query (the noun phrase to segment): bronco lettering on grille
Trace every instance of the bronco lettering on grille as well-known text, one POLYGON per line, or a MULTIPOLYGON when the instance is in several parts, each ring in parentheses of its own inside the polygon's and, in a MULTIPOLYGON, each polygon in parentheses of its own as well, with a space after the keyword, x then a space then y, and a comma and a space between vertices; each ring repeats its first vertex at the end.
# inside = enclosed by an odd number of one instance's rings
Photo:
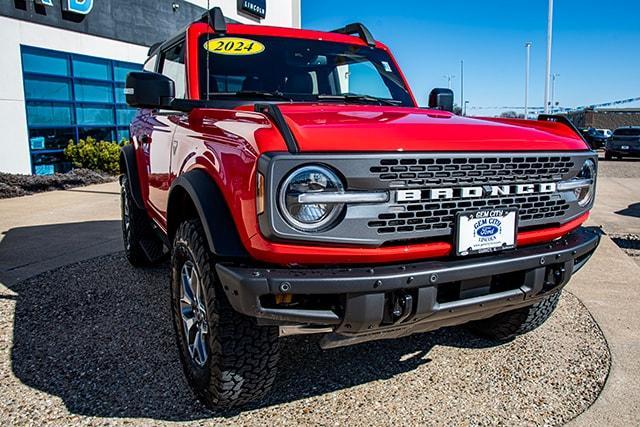
POLYGON ((520 195, 546 193, 554 193, 557 189, 556 183, 543 183, 539 184, 496 185, 453 188, 417 189, 413 190, 399 190, 395 193, 397 202, 406 202, 426 200, 442 200, 458 198, 464 199, 490 197, 510 195, 520 195))

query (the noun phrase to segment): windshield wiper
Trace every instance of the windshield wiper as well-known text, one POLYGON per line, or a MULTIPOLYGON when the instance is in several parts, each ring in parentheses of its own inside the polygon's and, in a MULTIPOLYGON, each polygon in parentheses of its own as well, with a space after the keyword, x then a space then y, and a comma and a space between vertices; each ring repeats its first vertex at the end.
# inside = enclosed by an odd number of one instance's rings
POLYGON ((265 99, 277 99, 289 101, 292 101, 292 99, 286 96, 281 92, 270 92, 256 91, 252 91, 244 90, 246 91, 228 92, 214 92, 210 93, 210 96, 215 97, 219 96, 240 97, 249 97, 265 99))
POLYGON ((322 100, 340 100, 354 102, 358 102, 377 103, 381 105, 385 105, 396 106, 402 104, 402 101, 392 99, 380 98, 368 95, 352 94, 338 94, 334 95, 322 94, 321 95, 317 95, 317 99, 322 100))

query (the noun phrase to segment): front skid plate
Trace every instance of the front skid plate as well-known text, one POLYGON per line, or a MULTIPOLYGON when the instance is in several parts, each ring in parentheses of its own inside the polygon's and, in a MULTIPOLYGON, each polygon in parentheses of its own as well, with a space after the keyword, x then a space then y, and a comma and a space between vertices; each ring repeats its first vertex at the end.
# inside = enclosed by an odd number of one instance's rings
POLYGON ((294 269, 280 268, 252 268, 221 264, 215 266, 230 303, 239 312, 272 324, 289 325, 294 324, 335 325, 335 330, 341 337, 334 337, 333 341, 343 341, 347 335, 352 341, 357 334, 366 340, 399 336, 465 322, 534 303, 537 299, 559 289, 567 283, 573 273, 583 265, 598 245, 600 237, 598 229, 580 228, 561 239, 547 244, 526 247, 490 255, 375 267, 294 269), (437 302, 438 288, 453 282, 505 274, 513 272, 524 272, 524 280, 519 288, 496 293, 442 303, 437 302), (263 307, 260 297, 285 293, 306 295, 323 294, 343 295, 346 301, 344 312, 340 313, 329 310, 317 310, 263 307), (386 294, 401 290, 413 290, 417 295, 413 312, 400 324, 381 328, 386 294))

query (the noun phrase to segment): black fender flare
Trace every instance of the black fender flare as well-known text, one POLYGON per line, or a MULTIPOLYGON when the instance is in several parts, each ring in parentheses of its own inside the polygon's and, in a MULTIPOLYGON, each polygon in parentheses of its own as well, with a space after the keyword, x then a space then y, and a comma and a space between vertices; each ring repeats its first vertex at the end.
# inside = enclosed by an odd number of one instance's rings
POLYGON ((141 209, 145 209, 145 207, 140 186, 140 179, 137 166, 135 149, 132 145, 128 144, 121 147, 120 162, 120 170, 122 174, 126 174, 128 178, 129 188, 130 193, 137 207, 141 209))
POLYGON ((249 256, 240 239, 230 211, 222 194, 214 180, 203 170, 195 169, 181 175, 174 180, 169 191, 167 210, 167 227, 168 237, 172 240, 178 225, 177 220, 173 220, 176 200, 176 194, 185 192, 191 200, 203 227, 209 248, 214 255, 224 258, 248 258, 249 256))

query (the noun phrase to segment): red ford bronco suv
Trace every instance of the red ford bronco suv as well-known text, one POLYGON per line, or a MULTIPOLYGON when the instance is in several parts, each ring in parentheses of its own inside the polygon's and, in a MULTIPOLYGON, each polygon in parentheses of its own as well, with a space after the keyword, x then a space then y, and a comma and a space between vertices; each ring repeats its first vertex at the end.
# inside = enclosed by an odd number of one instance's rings
POLYGON ((261 398, 272 385, 278 364, 278 336, 321 333, 320 347, 329 348, 397 337, 465 323, 474 331, 502 341, 533 330, 552 314, 564 284, 584 265, 599 243, 598 232, 583 227, 594 200, 597 157, 574 128, 563 117, 541 116, 537 121, 467 118, 452 114, 453 95, 449 89, 433 89, 429 109, 420 109, 391 52, 360 23, 325 32, 226 23, 220 9, 215 8, 173 38, 152 47, 143 72, 128 74, 125 91, 128 104, 140 109, 131 126, 132 144, 122 148, 122 220, 127 259, 135 266, 156 262, 170 252, 170 283, 174 324, 185 373, 197 396, 209 407, 233 407, 261 398))

